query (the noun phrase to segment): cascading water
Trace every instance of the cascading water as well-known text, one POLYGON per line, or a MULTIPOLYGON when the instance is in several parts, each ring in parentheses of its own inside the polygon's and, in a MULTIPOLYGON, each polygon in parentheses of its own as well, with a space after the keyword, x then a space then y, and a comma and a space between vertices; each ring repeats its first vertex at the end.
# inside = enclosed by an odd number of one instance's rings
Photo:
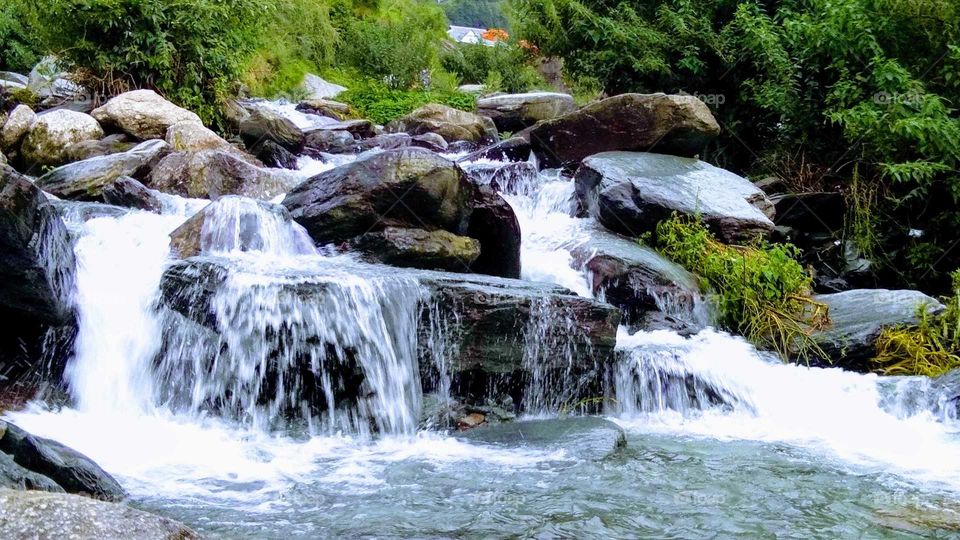
MULTIPOLYGON (((194 274, 171 257, 169 234, 208 203, 164 196, 164 214, 109 209, 101 205, 65 203, 78 261, 76 298, 81 329, 67 375, 73 407, 50 411, 37 404, 8 416, 28 429, 85 452, 122 481, 136 504, 179 518, 215 537, 398 536, 691 537, 708 530, 719 536, 782 534, 795 537, 898 536, 957 526, 955 494, 960 488, 955 396, 945 391, 931 398, 928 382, 910 378, 889 380, 835 370, 786 365, 760 354, 742 340, 708 329, 688 338, 669 332, 619 332, 616 359, 606 387, 608 413, 627 430, 628 448, 619 459, 596 463, 521 445, 480 445, 432 432, 418 432, 421 376, 442 401, 451 401, 451 367, 458 359, 456 306, 427 302, 418 280, 338 256, 316 254, 299 228, 258 202, 227 198, 210 207, 194 274)), ((591 236, 594 220, 571 217, 573 183, 553 170, 530 175, 530 167, 516 167, 517 173, 487 172, 517 212, 523 234, 523 278, 559 284, 587 297, 592 293, 584 270, 572 267, 571 246, 591 236)), ((524 393, 529 410, 538 414, 570 409, 575 378, 563 376, 579 339, 571 318, 544 299, 531 305, 532 316, 517 339, 532 380, 524 393)), ((685 300, 653 295, 661 309, 702 323, 704 314, 685 300)), ((336 164, 304 159, 302 175, 315 174, 336 164)))

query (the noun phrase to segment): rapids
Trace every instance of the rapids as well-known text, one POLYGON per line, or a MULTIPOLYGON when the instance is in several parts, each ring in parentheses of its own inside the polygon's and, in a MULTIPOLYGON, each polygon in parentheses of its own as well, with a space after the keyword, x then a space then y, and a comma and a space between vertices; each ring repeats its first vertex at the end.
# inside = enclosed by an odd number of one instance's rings
MULTIPOLYGON (((353 536, 484 537, 698 537, 702 536, 889 537, 944 535, 960 530, 960 437, 952 416, 908 399, 925 382, 785 364, 761 354, 741 339, 707 328, 689 339, 666 331, 618 334, 619 363, 608 377, 607 416, 627 431, 627 447, 617 456, 595 463, 562 450, 469 442, 439 431, 417 431, 422 398, 416 363, 415 304, 424 292, 417 281, 306 245, 299 225, 279 223, 244 201, 231 201, 216 218, 256 228, 263 239, 259 250, 239 252, 233 235, 211 239, 209 250, 234 268, 213 301, 230 351, 211 375, 198 362, 200 349, 220 346, 171 322, 159 303, 161 275, 172 262, 168 234, 207 202, 164 196, 164 214, 130 211, 89 218, 88 203, 65 203, 78 264, 75 298, 81 323, 75 352, 66 372, 72 405, 53 410, 37 402, 7 417, 38 435, 54 438, 90 456, 125 485, 135 505, 180 520, 208 536, 233 538, 353 536), (267 403, 257 399, 269 352, 265 345, 282 328, 294 328, 289 339, 322 372, 344 352, 314 350, 297 333, 321 334, 356 352, 372 395, 353 409, 301 415, 303 421, 282 425, 279 410, 296 406, 304 381, 286 380, 267 403), (306 272, 333 291, 322 305, 296 304, 276 285, 306 272)), ((588 237, 597 224, 571 216, 572 183, 554 170, 513 179, 503 191, 521 223, 523 279, 556 283, 586 297, 590 292, 584 271, 571 267, 570 242, 588 237)), ((528 401, 540 417, 559 414, 548 398, 557 381, 533 379, 528 401)), ((444 390, 444 329, 437 327, 429 342, 444 390)), ((302 158, 300 175, 306 177, 333 166, 302 158)), ((336 400, 329 377, 315 382, 329 404, 336 400)), ((528 338, 524 357, 536 361, 540 344, 528 338)), ((538 324, 562 324, 563 319, 544 317, 538 324)), ((689 314, 704 323, 705 313, 689 314)))

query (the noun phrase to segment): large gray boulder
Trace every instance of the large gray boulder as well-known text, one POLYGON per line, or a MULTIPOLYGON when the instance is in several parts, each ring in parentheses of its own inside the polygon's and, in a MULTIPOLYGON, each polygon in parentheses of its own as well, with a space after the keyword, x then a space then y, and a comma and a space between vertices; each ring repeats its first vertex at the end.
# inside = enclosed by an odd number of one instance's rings
POLYGON ((583 209, 610 230, 632 237, 655 230, 656 224, 675 213, 700 217, 720 239, 726 242, 737 242, 768 235, 775 226, 766 213, 771 211, 772 205, 761 190, 742 177, 698 160, 660 154, 628 152, 606 152, 586 158, 575 176, 578 201, 583 209))
POLYGON ((241 195, 253 198, 267 200, 283 193, 290 187, 288 178, 273 171, 250 163, 233 152, 218 150, 207 150, 198 152, 174 152, 161 159, 147 177, 146 183, 149 187, 165 193, 188 197, 216 199, 225 195, 241 195))
POLYGON ((143 89, 126 92, 109 100, 102 106, 92 111, 91 115, 105 126, 113 127, 142 140, 164 138, 170 126, 185 121, 201 123, 199 116, 168 101, 152 90, 143 89))
POLYGON ((7 152, 17 149, 29 130, 30 126, 36 121, 36 115, 30 107, 21 104, 16 106, 9 114, 0 132, 0 150, 7 152))
POLYGON ((50 203, 44 193, 27 178, 9 167, 0 165, 0 312, 21 321, 26 319, 52 325, 67 323, 72 317, 71 295, 74 284, 75 263, 71 241, 60 214, 50 203))
POLYGON ((119 177, 126 176, 142 179, 170 152, 169 146, 163 140, 149 140, 141 143, 128 151, 106 155, 64 165, 45 174, 37 180, 37 185, 46 191, 64 199, 98 201, 102 199, 103 189, 119 177))
MULTIPOLYGON (((496 193, 471 183, 462 170, 452 162, 427 150, 416 148, 403 148, 367 155, 353 162, 322 173, 304 182, 288 193, 283 202, 297 222, 304 226, 318 244, 336 244, 350 241, 364 234, 380 232, 389 227, 431 231, 440 230, 478 240, 482 249, 470 267, 474 272, 513 277, 519 277, 519 255, 520 233, 513 209, 496 193)), ((420 267, 434 268, 435 261, 425 258, 420 267)))
POLYGON ((695 96, 660 94, 623 94, 602 100, 570 114, 540 123, 529 132, 529 139, 542 163, 549 167, 575 165, 588 156, 602 152, 622 150, 633 151, 650 151, 691 157, 696 155, 719 134, 720 128, 707 106, 695 96))
POLYGON ((449 143, 457 141, 464 141, 483 144, 496 143, 499 139, 496 127, 491 119, 447 106, 438 104, 430 104, 420 108, 401 118, 390 123, 385 127, 389 133, 405 132, 411 135, 420 135, 428 133, 435 133, 441 136, 449 143))
POLYGON ((104 134, 100 124, 91 116, 84 113, 63 109, 41 113, 30 126, 22 142, 20 151, 22 159, 28 166, 58 165, 66 161, 68 146, 83 141, 100 139, 104 134))
POLYGON ((829 326, 812 334, 813 339, 830 358, 833 365, 859 371, 872 371, 870 361, 876 354, 875 342, 884 329, 900 325, 909 325, 918 323, 918 310, 923 309, 933 314, 944 309, 943 305, 933 298, 921 292, 912 290, 855 289, 837 293, 814 296, 814 300, 826 304, 831 322, 829 326))
POLYGON ((586 272, 591 290, 595 296, 619 308, 624 316, 624 322, 632 324, 641 322, 648 312, 678 310, 666 315, 675 316, 693 312, 700 295, 700 287, 696 276, 634 239, 629 239, 601 230, 591 231, 587 239, 577 242, 570 248, 573 266, 586 272))
POLYGON ((132 208, 157 213, 161 213, 163 205, 156 192, 147 188, 140 182, 130 176, 121 176, 102 189, 102 196, 105 203, 126 208, 132 208))
POLYGON ((531 126, 541 121, 548 120, 573 112, 576 108, 572 96, 567 94, 552 92, 531 92, 518 94, 502 94, 494 96, 479 98, 477 102, 477 114, 491 118, 499 130, 515 132, 531 126))
POLYGON ((35 436, 13 424, 0 420, 0 453, 7 455, 19 466, 34 473, 50 479, 65 492, 84 495, 107 501, 117 501, 125 498, 125 492, 117 481, 87 457, 55 441, 35 436))
POLYGON ((332 99, 348 89, 346 87, 329 82, 316 75, 308 73, 301 84, 301 89, 305 92, 307 100, 321 100, 332 99))
POLYGON ((120 504, 95 500, 87 497, 60 493, 26 492, 0 489, 0 536, 11 539, 42 539, 57 538, 110 539, 133 538, 148 540, 190 540, 201 538, 198 534, 180 523, 120 504))
POLYGON ((469 218, 474 189, 462 171, 447 159, 422 149, 406 148, 373 154, 325 172, 307 180, 289 192, 283 202, 295 220, 305 227, 315 241, 321 244, 342 242, 368 232, 382 230, 388 226, 406 226, 416 228, 437 228, 456 233, 464 231, 469 218))

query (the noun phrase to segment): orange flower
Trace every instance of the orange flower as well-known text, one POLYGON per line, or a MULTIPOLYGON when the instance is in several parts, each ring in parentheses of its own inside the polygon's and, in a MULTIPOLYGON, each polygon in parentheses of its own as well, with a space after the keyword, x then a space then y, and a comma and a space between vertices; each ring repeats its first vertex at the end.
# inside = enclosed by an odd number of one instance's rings
POLYGON ((509 39, 509 35, 506 31, 502 29, 493 28, 485 31, 482 35, 483 39, 489 41, 505 41, 509 39))

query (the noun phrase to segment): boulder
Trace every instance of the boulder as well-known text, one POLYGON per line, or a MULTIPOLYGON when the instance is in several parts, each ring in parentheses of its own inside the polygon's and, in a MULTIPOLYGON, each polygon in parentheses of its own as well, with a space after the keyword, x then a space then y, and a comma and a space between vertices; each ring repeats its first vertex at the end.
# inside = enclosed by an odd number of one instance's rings
POLYGON ((449 146, 445 139, 441 136, 435 133, 425 133, 420 135, 416 135, 411 138, 411 145, 414 146, 424 148, 438 153, 448 151, 449 146))
POLYGON ((459 159, 458 162, 472 162, 481 160, 504 161, 528 161, 531 153, 531 146, 528 140, 516 136, 471 153, 459 159))
POLYGON ((282 146, 271 140, 264 140, 259 144, 252 148, 253 155, 268 167, 272 167, 290 169, 294 170, 298 168, 298 157, 282 146))
POLYGON ((348 89, 346 87, 329 82, 313 74, 308 73, 301 84, 301 88, 306 94, 308 100, 321 100, 332 99, 348 89))
POLYGON ((916 324, 918 320, 917 314, 922 305, 930 314, 942 311, 945 306, 922 292, 910 290, 856 289, 837 293, 814 296, 814 300, 827 305, 831 323, 828 327, 813 334, 814 340, 832 360, 832 365, 858 371, 871 371, 870 360, 876 355, 875 342, 884 328, 900 325, 916 324))
POLYGON ((163 158, 150 173, 146 182, 149 187, 165 193, 195 198, 205 198, 216 199, 225 195, 241 195, 258 199, 270 199, 285 192, 289 187, 287 178, 267 169, 250 164, 234 153, 220 150, 208 150, 197 152, 178 152, 172 153, 163 158))
POLYGON ((522 421, 497 424, 488 424, 460 433, 458 437, 474 442, 512 448, 518 447, 542 451, 562 451, 568 459, 579 461, 600 461, 618 454, 627 444, 624 429, 614 423, 601 417, 565 417, 561 418, 522 421))
POLYGON ((0 420, 0 453, 10 456, 16 464, 34 473, 47 477, 68 493, 85 495, 107 501, 117 501, 125 498, 125 493, 119 483, 87 457, 55 441, 34 436, 13 424, 0 420))
POLYGON ((342 242, 366 233, 380 231, 389 226, 442 229, 458 234, 463 233, 470 215, 470 205, 474 190, 462 171, 450 161, 423 149, 407 148, 372 154, 312 177, 289 192, 283 202, 297 222, 304 226, 318 244, 342 242))
POLYGON ((299 153, 303 149, 306 131, 338 123, 329 117, 303 113, 295 109, 294 105, 284 105, 264 100, 250 99, 236 102, 239 109, 236 119, 240 133, 248 147, 253 147, 265 140, 271 140, 295 153, 299 153))
POLYGON ((80 105, 89 112, 89 93, 83 88, 70 79, 70 74, 66 72, 56 57, 46 56, 29 73, 27 88, 40 99, 41 108, 50 108, 66 104, 80 105))
POLYGON ((65 491, 52 480, 40 474, 31 471, 17 464, 10 455, 0 452, 0 490, 6 489, 43 491, 63 493, 65 491))
POLYGON ((124 134, 113 134, 98 140, 91 140, 81 141, 70 145, 65 150, 66 161, 69 162, 81 161, 89 159, 128 151, 135 147, 137 144, 124 134))
POLYGON ((102 106, 92 111, 92 116, 106 126, 118 129, 141 140, 164 138, 169 128, 175 124, 186 121, 201 123, 199 116, 168 101, 152 90, 145 89, 125 92, 109 100, 102 106))
POLYGON ((488 186, 478 186, 472 204, 473 208, 465 235, 479 240, 481 248, 480 255, 471 266, 473 272, 508 278, 519 278, 521 271, 521 260, 520 256, 521 234, 519 222, 513 209, 498 193, 488 186))
POLYGON ((120 504, 95 500, 85 497, 70 494, 0 490, 0 536, 12 539, 41 538, 94 538, 103 539, 134 538, 148 540, 190 540, 201 538, 198 534, 180 523, 120 504))
POLYGON ((72 244, 59 212, 50 204, 45 194, 27 178, 7 166, 0 166, 0 312, 7 321, 32 321, 49 325, 57 325, 71 322, 73 315, 70 296, 73 290, 75 275, 75 263, 72 244))
POLYGON ((390 150, 412 146, 413 138, 409 135, 405 133, 387 133, 359 141, 356 141, 356 149, 362 152, 374 149, 390 150))
POLYGON ((10 94, 16 91, 25 89, 29 82, 29 78, 23 75, 17 73, 6 71, 0 71, 0 95, 5 95, 10 94))
POLYGON ((586 158, 575 176, 577 198, 583 209, 610 230, 632 237, 654 230, 657 223, 676 213, 700 217, 722 241, 733 243, 771 234, 775 226, 763 210, 770 211, 772 205, 761 190, 742 177, 698 160, 660 154, 628 152, 606 152, 586 158))
POLYGON ((175 152, 197 152, 207 150, 222 150, 230 152, 240 152, 227 141, 200 123, 195 121, 188 120, 178 122, 169 126, 165 133, 165 140, 175 152))
POLYGON ((636 324, 641 322, 647 312, 660 311, 668 306, 678 312, 692 313, 699 298, 700 288, 696 276, 635 240, 626 238, 601 230, 591 231, 588 239, 578 242, 570 248, 574 267, 585 271, 593 294, 620 309, 625 323, 636 324))
POLYGON ((157 194, 135 179, 128 176, 121 176, 103 188, 102 193, 103 199, 106 203, 127 208, 133 208, 161 214, 162 204, 157 194))
POLYGON ((481 94, 486 91, 485 85, 481 84, 465 84, 459 86, 457 90, 460 92, 472 94, 481 94))
POLYGON ((92 117, 84 113, 62 109, 41 113, 30 126, 21 144, 21 159, 30 166, 59 165, 67 160, 67 148, 72 144, 83 141, 100 139, 104 134, 100 124, 92 117))
POLYGON ((326 116, 339 121, 346 118, 350 111, 349 105, 335 101, 321 98, 317 99, 307 99, 302 101, 297 105, 296 109, 305 113, 326 116))
POLYGON ((688 95, 622 94, 596 102, 578 111, 539 124, 530 131, 530 141, 541 162, 548 167, 575 165, 588 156, 602 152, 623 150, 628 151, 655 151, 661 153, 691 157, 696 155, 719 134, 720 128, 707 106, 698 98, 688 95))
POLYGON ((477 102, 477 114, 491 118, 499 131, 518 131, 542 121, 559 117, 577 110, 571 95, 552 92, 531 92, 518 94, 502 94, 494 96, 479 98, 477 102))
POLYGON ((0 132, 0 150, 7 152, 17 149, 25 136, 36 119, 36 115, 30 107, 23 105, 17 105, 10 113, 0 132))
POLYGON ((355 136, 346 130, 336 129, 315 129, 305 134, 304 141, 305 152, 342 153, 351 153, 359 149, 355 136))
POLYGON ((468 112, 437 104, 431 104, 420 108, 405 116, 388 124, 386 128, 388 132, 405 132, 411 135, 421 135, 427 133, 435 133, 441 136, 449 143, 456 141, 465 141, 475 143, 487 144, 497 142, 498 136, 496 128, 491 119, 468 112))
POLYGON ((64 199, 95 201, 101 200, 104 188, 122 175, 143 179, 169 152, 169 146, 163 140, 149 140, 141 143, 128 151, 93 158, 61 166, 45 174, 37 180, 37 185, 46 191, 64 199))
POLYGON ((458 272, 471 272, 471 266, 480 254, 481 250, 480 242, 472 238, 461 236, 442 230, 426 231, 422 229, 388 227, 381 231, 369 233, 360 236, 352 242, 352 248, 363 254, 365 260, 403 267, 410 267, 458 272))
POLYGON ((266 251, 303 254, 315 254, 312 242, 302 229, 294 223, 285 207, 277 204, 235 196, 224 196, 208 205, 187 220, 170 234, 172 251, 182 259, 208 253, 238 251, 266 251))

